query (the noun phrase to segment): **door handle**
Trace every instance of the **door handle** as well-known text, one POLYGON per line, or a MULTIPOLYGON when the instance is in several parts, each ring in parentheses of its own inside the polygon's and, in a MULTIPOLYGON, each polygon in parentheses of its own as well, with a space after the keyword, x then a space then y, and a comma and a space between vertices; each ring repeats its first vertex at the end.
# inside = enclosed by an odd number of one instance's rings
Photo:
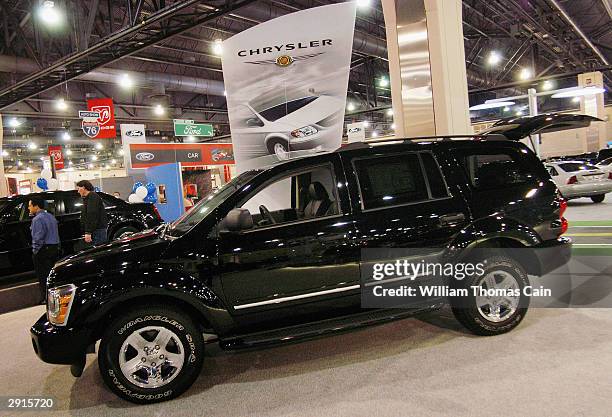
POLYGON ((439 219, 440 224, 445 225, 453 224, 458 223, 465 220, 465 215, 462 213, 451 213, 453 214, 448 214, 440 216, 439 219))

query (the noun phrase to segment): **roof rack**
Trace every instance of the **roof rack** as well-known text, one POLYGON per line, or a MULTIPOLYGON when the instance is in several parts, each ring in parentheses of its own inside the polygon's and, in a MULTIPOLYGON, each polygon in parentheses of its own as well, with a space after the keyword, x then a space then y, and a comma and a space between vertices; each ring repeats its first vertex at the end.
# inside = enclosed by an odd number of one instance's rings
POLYGON ((339 148, 335 151, 342 151, 356 149, 362 149, 369 148, 373 145, 396 144, 403 144, 413 142, 437 142, 439 141, 443 142, 459 140, 481 140, 486 139, 490 140, 507 139, 501 135, 496 134, 486 135, 481 135, 475 134, 473 135, 450 135, 428 136, 424 136, 408 138, 384 138, 373 140, 368 140, 360 142, 356 142, 350 143, 339 148))

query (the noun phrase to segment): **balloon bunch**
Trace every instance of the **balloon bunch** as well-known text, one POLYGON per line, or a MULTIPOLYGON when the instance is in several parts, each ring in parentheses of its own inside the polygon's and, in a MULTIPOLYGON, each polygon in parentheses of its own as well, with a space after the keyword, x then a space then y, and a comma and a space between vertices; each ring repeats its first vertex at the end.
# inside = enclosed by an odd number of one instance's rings
POLYGON ((49 190, 50 191, 56 191, 59 187, 59 181, 55 178, 52 177, 52 171, 49 169, 43 169, 41 172, 41 177, 37 179, 36 184, 41 190, 45 191, 49 190))
POLYGON ((133 185, 132 192, 128 198, 129 203, 138 203, 142 202, 153 203, 157 202, 156 190, 156 186, 154 183, 150 182, 145 185, 141 182, 137 182, 133 185))

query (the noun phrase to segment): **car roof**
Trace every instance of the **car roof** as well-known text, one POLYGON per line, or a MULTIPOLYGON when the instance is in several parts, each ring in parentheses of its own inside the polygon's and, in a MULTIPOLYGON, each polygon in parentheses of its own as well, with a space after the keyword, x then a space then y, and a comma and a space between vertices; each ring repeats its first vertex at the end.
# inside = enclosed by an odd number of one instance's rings
MULTIPOLYGON (((57 194, 69 194, 67 193, 74 194, 78 192, 75 190, 58 190, 54 191, 47 191, 37 192, 26 194, 22 194, 6 197, 0 198, 0 201, 14 201, 26 197, 40 197, 51 196, 57 194)), ((96 192, 99 194, 112 197, 108 194, 103 192, 96 192)))

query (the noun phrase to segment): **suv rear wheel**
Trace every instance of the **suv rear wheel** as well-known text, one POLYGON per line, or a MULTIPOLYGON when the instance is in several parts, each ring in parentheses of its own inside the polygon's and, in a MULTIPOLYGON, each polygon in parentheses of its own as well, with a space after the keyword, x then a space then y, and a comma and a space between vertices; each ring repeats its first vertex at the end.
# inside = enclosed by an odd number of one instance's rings
POLYGON ((114 240, 122 238, 139 231, 136 227, 132 226, 123 226, 118 228, 112 235, 112 240, 114 240))
POLYGON ((595 203, 599 203, 603 202, 605 198, 605 194, 601 194, 599 195, 595 195, 590 197, 593 202, 595 203))
POLYGON ((98 357, 100 371, 107 386, 117 395, 131 402, 143 404, 164 401, 178 396, 190 387, 198 376, 202 368, 204 348, 203 338, 192 319, 180 311, 161 306, 152 306, 134 309, 114 320, 102 338, 98 357))
POLYGON ((459 298, 452 303, 452 311, 459 322, 469 330, 478 335, 495 335, 507 332, 518 326, 526 314, 529 304, 529 298, 524 295, 524 287, 529 285, 529 279, 522 266, 512 259, 502 256, 496 256, 485 260, 484 274, 467 277, 460 287, 468 289, 469 296, 459 298), (517 296, 475 296, 472 290, 473 285, 487 290, 496 289, 506 289, 518 294, 517 296))

